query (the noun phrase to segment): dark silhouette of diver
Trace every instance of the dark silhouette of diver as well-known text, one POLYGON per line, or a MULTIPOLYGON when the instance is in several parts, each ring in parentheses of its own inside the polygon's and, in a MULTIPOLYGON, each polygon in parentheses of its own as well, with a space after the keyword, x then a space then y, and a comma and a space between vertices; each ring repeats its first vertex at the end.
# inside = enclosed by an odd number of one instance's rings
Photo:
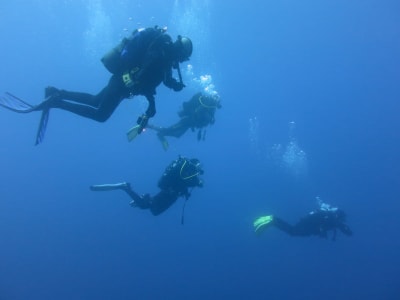
POLYGON ((141 133, 150 118, 154 116, 156 112, 155 99, 156 89, 161 82, 175 91, 181 91, 185 86, 182 81, 179 64, 189 59, 192 53, 193 46, 190 38, 179 36, 174 43, 171 37, 166 33, 166 29, 155 26, 143 29, 136 29, 129 38, 124 38, 120 44, 114 48, 102 58, 102 62, 112 74, 107 86, 96 95, 85 93, 68 91, 51 87, 45 89, 45 101, 38 105, 34 106, 8 93, 0 98, 0 105, 17 112, 27 113, 34 111, 43 111, 36 142, 37 145, 43 138, 48 117, 48 113, 51 108, 59 108, 96 121, 105 122, 112 114, 123 99, 139 95, 145 96, 148 102, 148 107, 145 113, 138 118, 136 127, 130 131, 130 139, 141 133), (172 75, 173 69, 178 70, 179 82, 172 75))
POLYGON ((275 227, 291 236, 316 236, 327 239, 329 231, 333 231, 332 240, 336 240, 337 230, 348 236, 352 236, 352 232, 348 225, 345 224, 346 220, 346 215, 344 211, 335 207, 332 207, 328 204, 319 201, 319 207, 315 210, 311 212, 306 216, 302 218, 294 225, 292 225, 280 218, 272 215, 263 216, 256 219, 254 222, 255 233, 259 233, 271 226, 275 227))
POLYGON ((190 128, 193 132, 198 128, 197 140, 205 140, 205 130, 204 128, 215 123, 215 114, 216 110, 221 108, 220 99, 219 95, 216 93, 213 94, 209 93, 199 92, 192 96, 190 100, 183 103, 182 108, 178 113, 179 121, 168 127, 164 127, 156 126, 152 124, 148 124, 148 127, 157 131, 157 135, 162 144, 164 149, 167 150, 169 146, 168 142, 165 137, 168 136, 179 138, 190 128))
POLYGON ((180 156, 176 160, 172 161, 167 167, 158 182, 159 192, 152 197, 148 194, 140 195, 133 190, 128 182, 112 184, 93 185, 89 188, 93 191, 121 190, 126 192, 132 200, 129 205, 143 209, 149 209, 154 216, 156 216, 167 210, 180 197, 184 197, 186 202, 189 198, 191 194, 190 189, 203 186, 203 182, 199 177, 204 173, 198 159, 190 159, 180 156))

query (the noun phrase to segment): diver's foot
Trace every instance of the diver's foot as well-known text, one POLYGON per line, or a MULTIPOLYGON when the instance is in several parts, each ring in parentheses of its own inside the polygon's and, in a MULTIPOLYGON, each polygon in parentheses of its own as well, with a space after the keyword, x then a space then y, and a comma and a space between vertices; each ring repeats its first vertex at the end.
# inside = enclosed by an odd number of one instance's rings
POLYGON ((53 101, 57 99, 55 98, 50 97, 48 98, 39 104, 33 107, 32 111, 41 111, 46 109, 50 109, 53 101))
POLYGON ((123 190, 131 190, 131 186, 129 182, 122 182, 115 185, 117 186, 117 187, 123 190))
POLYGON ((45 88, 45 99, 48 99, 50 97, 52 99, 61 99, 61 94, 60 90, 54 87, 50 86, 49 86, 45 88))
POLYGON ((60 90, 54 87, 49 86, 45 88, 45 100, 33 108, 33 111, 40 111, 42 110, 51 108, 51 105, 54 101, 62 99, 61 98, 61 94, 60 90))
POLYGON ((157 126, 149 123, 147 124, 147 128, 149 128, 153 130, 158 131, 162 130, 162 127, 161 126, 157 126))

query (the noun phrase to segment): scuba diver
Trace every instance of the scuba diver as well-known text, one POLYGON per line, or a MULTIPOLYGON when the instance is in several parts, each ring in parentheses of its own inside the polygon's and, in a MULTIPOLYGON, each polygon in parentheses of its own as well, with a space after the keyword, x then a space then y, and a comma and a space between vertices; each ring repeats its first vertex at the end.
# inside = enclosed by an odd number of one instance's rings
POLYGON ((156 216, 167 210, 179 197, 184 197, 185 201, 182 212, 182 225, 183 223, 183 213, 186 202, 191 195, 191 190, 195 187, 203 187, 203 182, 199 177, 204 173, 198 159, 190 159, 180 156, 176 160, 172 161, 167 167, 158 182, 159 192, 153 196, 146 194, 140 195, 132 189, 130 183, 126 182, 110 184, 93 185, 89 188, 93 191, 98 191, 121 190, 126 192, 132 200, 129 205, 143 209, 149 209, 152 214, 156 216))
POLYGON ((178 138, 182 136, 189 128, 194 131, 198 128, 197 140, 204 140, 206 132, 202 129, 210 125, 214 124, 215 120, 214 116, 217 109, 221 109, 220 98, 217 93, 205 93, 199 92, 192 96, 190 100, 183 103, 182 108, 178 113, 180 120, 176 123, 168 127, 161 127, 150 124, 147 127, 157 131, 157 135, 162 144, 164 150, 167 150, 169 146, 168 142, 164 136, 170 136, 178 138))
POLYGON ((336 240, 337 230, 339 230, 344 234, 348 236, 352 236, 352 232, 348 225, 345 224, 346 220, 346 215, 344 211, 335 207, 331 207, 329 204, 323 203, 317 196, 318 204, 318 208, 299 220, 294 226, 277 217, 272 215, 263 216, 256 219, 253 224, 256 233, 258 234, 270 226, 275 226, 275 227, 291 236, 317 236, 321 238, 327 238, 329 231, 333 231, 332 240, 336 240))
POLYGON ((156 88, 162 83, 175 91, 181 91, 185 86, 182 80, 179 64, 190 59, 193 47, 190 39, 179 35, 175 43, 166 32, 166 28, 154 27, 136 29, 129 38, 124 38, 121 43, 106 54, 102 59, 103 64, 112 74, 107 86, 96 95, 92 95, 87 93, 75 92, 49 87, 45 88, 45 101, 35 106, 28 103, 9 93, 0 98, 0 105, 13 111, 23 113, 28 113, 34 111, 42 111, 42 116, 36 140, 36 144, 40 143, 43 139, 50 108, 59 108, 99 122, 105 122, 112 114, 123 99, 139 95, 145 96, 148 102, 148 107, 145 113, 138 118, 137 125, 128 131, 128 139, 133 139, 146 127, 148 120, 156 114, 155 98, 156 88), (172 74, 173 69, 178 71, 179 81, 174 78, 172 74))

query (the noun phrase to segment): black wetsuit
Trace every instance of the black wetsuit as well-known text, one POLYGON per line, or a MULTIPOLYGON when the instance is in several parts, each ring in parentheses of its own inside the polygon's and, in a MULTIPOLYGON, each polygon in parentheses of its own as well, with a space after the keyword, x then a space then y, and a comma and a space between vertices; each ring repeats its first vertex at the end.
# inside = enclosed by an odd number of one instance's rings
POLYGON ((200 129, 214 123, 215 122, 214 115, 217 108, 220 108, 220 104, 214 99, 210 96, 205 95, 201 93, 197 93, 188 101, 183 103, 183 109, 178 113, 180 120, 176 123, 168 127, 163 128, 163 127, 157 129, 159 137, 172 136, 178 138, 182 136, 189 128, 193 131, 196 129, 200 129))
POLYGON ((112 114, 123 99, 138 95, 142 95, 146 97, 149 103, 146 113, 149 118, 155 115, 155 107, 154 96, 156 93, 156 87, 162 82, 168 87, 177 91, 182 89, 181 83, 172 77, 172 69, 178 65, 173 58, 173 42, 169 35, 160 33, 160 29, 156 28, 146 28, 146 32, 154 38, 148 38, 140 44, 142 51, 141 58, 138 62, 137 55, 127 55, 138 50, 127 48, 127 54, 125 53, 123 58, 126 62, 124 67, 122 68, 110 78, 108 85, 104 88, 96 95, 78 92, 72 92, 64 90, 59 90, 57 97, 51 100, 49 104, 50 108, 59 108, 99 122, 105 122, 112 114), (136 67, 140 70, 134 73, 135 79, 135 86, 127 87, 122 79, 122 74, 136 67))
POLYGON ((146 194, 142 196, 138 194, 129 187, 124 189, 134 201, 134 205, 142 209, 149 209, 153 215, 157 216, 169 208, 180 197, 185 197, 187 200, 190 196, 189 189, 191 187, 202 187, 202 182, 198 176, 203 173, 200 168, 191 162, 193 161, 182 157, 172 162, 166 169, 163 175, 158 182, 158 186, 160 190, 156 195, 152 196, 146 194))
POLYGON ((279 229, 283 231, 292 236, 308 236, 315 235, 320 237, 327 238, 328 231, 333 231, 333 236, 331 237, 335 240, 337 228, 346 235, 351 236, 352 232, 348 226, 344 223, 344 219, 340 216, 342 211, 338 210, 334 211, 328 211, 319 210, 312 212, 305 217, 301 219, 294 226, 281 219, 276 217, 274 217, 272 224, 279 229))

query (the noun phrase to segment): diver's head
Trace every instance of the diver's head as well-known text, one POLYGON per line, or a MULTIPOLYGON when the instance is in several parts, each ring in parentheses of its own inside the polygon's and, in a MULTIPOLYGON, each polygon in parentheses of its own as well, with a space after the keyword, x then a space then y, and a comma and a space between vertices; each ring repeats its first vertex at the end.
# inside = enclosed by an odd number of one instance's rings
POLYGON ((192 54, 193 48, 192 41, 187 37, 183 37, 179 35, 178 35, 177 39, 174 43, 174 48, 176 60, 181 63, 188 60, 192 54))
POLYGON ((196 169, 197 173, 201 174, 200 175, 204 174, 204 172, 202 168, 201 164, 199 160, 195 158, 189 160, 190 164, 194 166, 196 169))
POLYGON ((211 92, 203 91, 199 96, 198 98, 201 105, 206 108, 213 109, 218 109, 222 107, 220 101, 220 97, 218 93, 216 92, 211 92))

